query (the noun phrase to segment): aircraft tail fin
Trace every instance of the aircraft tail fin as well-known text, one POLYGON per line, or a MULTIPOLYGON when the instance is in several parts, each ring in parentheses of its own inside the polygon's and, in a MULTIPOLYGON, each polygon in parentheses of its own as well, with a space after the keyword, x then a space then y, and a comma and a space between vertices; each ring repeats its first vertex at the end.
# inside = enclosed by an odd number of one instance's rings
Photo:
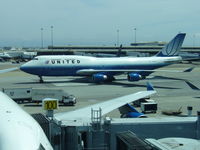
POLYGON ((161 51, 156 54, 157 57, 163 57, 176 56, 178 55, 184 40, 186 34, 184 33, 180 33, 176 35, 169 43, 164 46, 166 47, 163 47, 161 51))
POLYGON ((116 55, 116 57, 120 57, 121 55, 122 48, 122 44, 121 44, 116 55))
POLYGON ((118 108, 121 114, 121 118, 146 118, 147 116, 137 110, 131 105, 127 103, 127 104, 119 108, 118 108))
POLYGON ((153 85, 149 82, 147 82, 147 91, 154 91, 153 85))

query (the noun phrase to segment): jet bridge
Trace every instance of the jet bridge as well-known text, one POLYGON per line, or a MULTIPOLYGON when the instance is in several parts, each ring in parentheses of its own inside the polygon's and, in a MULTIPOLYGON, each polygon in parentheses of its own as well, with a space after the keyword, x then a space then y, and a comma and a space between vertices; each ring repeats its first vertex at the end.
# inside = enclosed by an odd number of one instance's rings
POLYGON ((133 150, 131 149, 136 150, 161 150, 161 149, 154 145, 153 145, 147 141, 145 141, 145 140, 138 137, 137 135, 130 131, 126 131, 118 133, 117 134, 116 138, 117 142, 116 141, 117 147, 116 145, 117 150, 133 150))
POLYGON ((83 120, 79 121, 79 120, 68 122, 70 121, 57 121, 51 118, 48 118, 42 114, 34 114, 33 116, 39 123, 45 132, 55 150, 66 150, 97 149, 121 149, 121 146, 125 144, 126 150, 131 149, 131 147, 143 146, 148 148, 150 147, 155 150, 159 149, 159 142, 154 142, 160 139, 165 138, 176 137, 188 139, 193 139, 200 140, 200 112, 198 112, 197 117, 170 117, 148 118, 111 118, 107 117, 103 118, 100 114, 100 110, 93 110, 93 114, 98 114, 95 118, 91 118, 90 122, 83 120), (145 141, 150 138, 155 140, 152 145, 151 140, 145 141), (136 142, 130 142, 134 140, 136 142), (154 144, 157 143, 157 145, 154 144))

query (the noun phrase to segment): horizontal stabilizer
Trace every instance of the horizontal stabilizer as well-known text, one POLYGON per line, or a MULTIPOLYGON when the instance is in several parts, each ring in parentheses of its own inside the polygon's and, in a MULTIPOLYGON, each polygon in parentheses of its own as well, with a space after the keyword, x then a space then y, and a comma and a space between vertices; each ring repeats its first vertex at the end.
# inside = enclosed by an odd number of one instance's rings
POLYGON ((182 72, 190 72, 196 67, 191 67, 187 69, 182 72))

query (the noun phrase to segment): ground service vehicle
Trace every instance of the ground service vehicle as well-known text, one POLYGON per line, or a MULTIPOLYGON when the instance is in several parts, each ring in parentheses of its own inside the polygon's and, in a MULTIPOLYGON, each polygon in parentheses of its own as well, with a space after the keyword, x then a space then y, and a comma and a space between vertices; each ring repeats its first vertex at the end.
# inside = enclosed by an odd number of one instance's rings
POLYGON ((66 105, 72 105, 76 104, 76 99, 74 95, 71 95, 67 93, 61 89, 37 88, 3 88, 2 91, 3 92, 7 95, 12 99, 16 101, 17 102, 29 101, 32 102, 42 102, 43 99, 47 98, 51 98, 58 99, 60 103, 62 103, 66 105))

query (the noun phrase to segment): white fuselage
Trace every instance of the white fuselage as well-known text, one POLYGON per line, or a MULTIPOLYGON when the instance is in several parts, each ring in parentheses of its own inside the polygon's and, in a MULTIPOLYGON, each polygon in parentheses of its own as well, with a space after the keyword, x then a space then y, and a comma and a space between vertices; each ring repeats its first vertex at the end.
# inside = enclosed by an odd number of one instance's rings
MULTIPOLYGON (((151 70, 165 66, 181 60, 181 57, 177 56, 171 57, 126 57, 104 58, 99 58, 86 56, 64 55, 59 55, 55 56, 40 56, 36 57, 32 60, 25 64, 20 67, 21 70, 28 73, 40 76, 79 76, 78 72, 81 70, 88 69, 109 71, 116 70, 121 70, 119 71, 128 70, 132 70, 136 69, 141 70, 151 70)), ((91 75, 91 73, 86 73, 83 75, 91 75)), ((113 75, 117 74, 116 72, 111 75, 113 75)))
POLYGON ((44 148, 49 150, 53 150, 53 149, 42 129, 38 123, 27 113, 23 110, 11 99, 6 95, 4 93, 0 92, 0 107, 1 105, 0 114, 0 149, 3 150, 36 150, 44 148))

